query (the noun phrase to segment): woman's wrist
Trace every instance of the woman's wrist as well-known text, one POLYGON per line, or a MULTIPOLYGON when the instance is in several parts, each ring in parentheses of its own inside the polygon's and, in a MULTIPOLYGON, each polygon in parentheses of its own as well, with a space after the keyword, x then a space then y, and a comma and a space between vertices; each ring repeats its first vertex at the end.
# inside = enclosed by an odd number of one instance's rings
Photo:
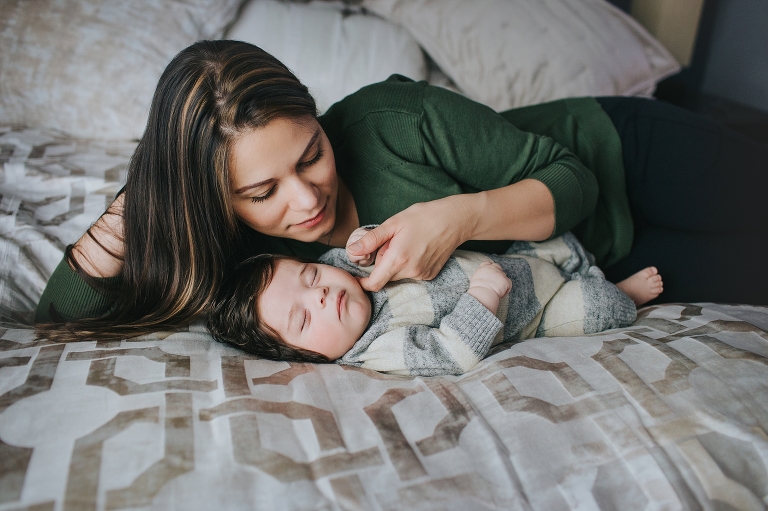
POLYGON ((456 228, 457 246, 467 241, 474 239, 479 239, 482 215, 483 210, 486 206, 487 198, 483 192, 476 193, 462 194, 451 196, 446 199, 452 200, 451 210, 455 213, 454 217, 449 220, 456 228))

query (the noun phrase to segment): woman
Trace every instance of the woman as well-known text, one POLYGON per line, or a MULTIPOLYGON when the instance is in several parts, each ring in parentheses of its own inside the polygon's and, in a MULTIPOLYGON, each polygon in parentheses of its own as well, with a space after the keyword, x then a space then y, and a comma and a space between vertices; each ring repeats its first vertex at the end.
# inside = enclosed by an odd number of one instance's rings
MULTIPOLYGON (((734 225, 740 227, 739 246, 748 246, 760 260, 765 259, 766 208, 753 199, 766 177, 750 166, 765 163, 766 148, 724 131, 720 137, 743 161, 711 162, 703 183, 688 183, 702 174, 701 164, 688 156, 701 150, 696 137, 722 128, 694 116, 702 129, 681 128, 678 121, 691 115, 652 101, 617 98, 565 100, 499 114, 449 91, 399 77, 365 88, 340 102, 319 118, 308 90, 277 60, 254 46, 234 41, 199 42, 174 57, 158 83, 146 131, 131 161, 124 193, 68 253, 53 275, 38 307, 38 321, 69 321, 69 332, 41 326, 46 335, 69 339, 98 332, 102 338, 117 338, 185 324, 205 309, 231 262, 260 251, 316 257, 330 246, 342 246, 353 229, 369 223, 382 223, 351 249, 361 254, 380 249, 376 270, 362 285, 376 291, 392 278, 431 279, 458 246, 495 253, 506 250, 505 240, 543 240, 572 229, 616 279, 655 263, 665 276, 665 299, 750 302, 753 298, 743 285, 765 279, 765 270, 736 283, 729 265, 737 260, 719 245, 732 242, 734 225), (652 176, 637 164, 659 156, 657 136, 669 133, 643 124, 645 118, 672 117, 682 142, 658 159, 663 168, 652 176), (726 273, 726 287, 712 285, 712 268, 707 268, 709 283, 698 290, 694 257, 716 262, 726 273), (680 258, 686 263, 673 274, 657 260, 673 263, 680 258), (695 252, 688 250, 689 232, 701 235, 695 252), (688 223, 673 210, 681 203, 690 218, 688 223), (643 235, 657 228, 656 221, 668 238, 643 235), (649 194, 660 204, 649 214, 646 209, 649 194)), ((704 148, 715 143, 705 137, 704 148)))

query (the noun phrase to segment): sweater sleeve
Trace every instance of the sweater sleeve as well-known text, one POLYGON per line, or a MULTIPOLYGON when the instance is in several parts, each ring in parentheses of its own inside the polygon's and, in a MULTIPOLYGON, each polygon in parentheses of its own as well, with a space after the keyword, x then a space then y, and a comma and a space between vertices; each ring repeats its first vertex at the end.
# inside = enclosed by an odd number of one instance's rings
MULTIPOLYGON (((37 323, 54 321, 58 319, 56 315, 68 320, 94 317, 98 317, 106 313, 113 304, 113 300, 107 295, 89 286, 70 266, 64 257, 51 276, 37 306, 35 319, 37 323)), ((99 280, 107 287, 117 284, 119 277, 113 277, 99 280)))
POLYGON ((426 159, 429 165, 440 167, 463 186, 465 192, 494 189, 529 178, 538 180, 546 185, 552 194, 555 205, 555 228, 553 237, 569 230, 594 211, 598 195, 598 186, 594 174, 570 151, 549 137, 521 131, 490 108, 440 87, 424 87, 423 108, 420 129, 426 159))
POLYGON ((453 311, 444 317, 437 328, 424 325, 415 325, 405 326, 388 331, 371 342, 366 350, 353 356, 344 356, 339 362, 382 372, 407 375, 428 376, 451 374, 461 374, 473 368, 487 353, 495 336, 503 325, 496 316, 473 297, 465 293, 459 300, 453 311))

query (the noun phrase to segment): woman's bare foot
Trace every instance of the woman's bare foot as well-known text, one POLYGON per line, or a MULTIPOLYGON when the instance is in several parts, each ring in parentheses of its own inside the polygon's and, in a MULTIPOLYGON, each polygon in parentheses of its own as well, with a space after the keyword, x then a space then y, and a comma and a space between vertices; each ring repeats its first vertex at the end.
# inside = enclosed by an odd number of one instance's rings
POLYGON ((636 306, 640 306, 655 298, 660 295, 663 290, 663 284, 662 279, 655 267, 648 267, 636 273, 615 285, 632 299, 636 306))

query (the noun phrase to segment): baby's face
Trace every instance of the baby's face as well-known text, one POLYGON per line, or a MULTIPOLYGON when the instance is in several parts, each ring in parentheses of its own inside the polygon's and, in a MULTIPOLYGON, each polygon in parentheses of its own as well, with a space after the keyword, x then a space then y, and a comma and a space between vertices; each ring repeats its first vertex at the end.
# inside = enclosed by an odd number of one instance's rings
POLYGON ((291 260, 277 260, 271 282, 258 300, 257 308, 262 321, 280 335, 283 340, 290 345, 320 353, 334 360, 346 353, 362 335, 369 322, 371 314, 371 303, 355 278, 345 271, 328 265, 313 263, 303 263, 291 260))

